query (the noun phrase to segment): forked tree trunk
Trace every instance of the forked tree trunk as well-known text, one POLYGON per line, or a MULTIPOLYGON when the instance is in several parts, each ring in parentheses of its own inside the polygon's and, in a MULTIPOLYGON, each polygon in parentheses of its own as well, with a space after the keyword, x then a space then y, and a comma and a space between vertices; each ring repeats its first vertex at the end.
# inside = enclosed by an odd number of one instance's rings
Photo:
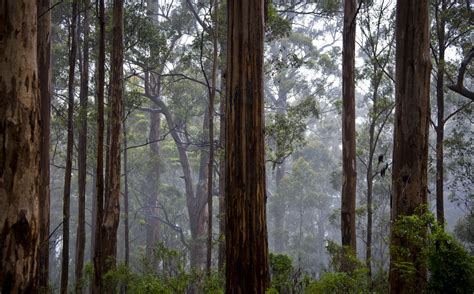
POLYGON ((228 19, 227 91, 226 116, 226 165, 225 169, 226 195, 226 293, 264 293, 269 285, 268 248, 266 220, 265 171, 264 146, 264 92, 263 88, 264 10, 264 0, 247 0, 237 1, 228 1, 227 13, 228 19))
MULTIPOLYGON (((110 144, 108 165, 109 167, 109 174, 107 177, 104 212, 101 225, 101 245, 102 253, 100 257, 101 269, 102 275, 115 267, 117 255, 117 231, 119 223, 120 211, 120 188, 121 166, 121 153, 120 151, 122 135, 123 76, 123 0, 113 0, 113 32, 111 62, 111 91, 110 128, 110 144)), ((114 292, 115 285, 107 285, 104 292, 114 292)))
POLYGON ((2 1, 0 7, 0 167, 0 293, 31 293, 37 290, 38 259, 40 222, 39 224, 40 174, 40 110, 38 82, 37 51, 37 1, 17 0, 15 1, 2 1))
MULTIPOLYGON (((342 147, 343 151, 342 155, 343 165, 343 183, 341 199, 341 229, 342 245, 350 250, 350 254, 356 254, 356 240, 355 215, 356 193, 356 157, 355 134, 355 43, 356 21, 356 13, 357 5, 356 0, 344 0, 344 7, 343 47, 343 59, 342 63, 343 79, 343 99, 342 122, 342 147)), ((343 266, 342 270, 351 270, 352 266, 349 262, 343 262, 343 266)))
POLYGON ((50 149, 50 127, 51 105, 51 69, 50 65, 51 49, 51 25, 50 0, 39 0, 37 9, 38 25, 37 45, 38 77, 41 105, 41 143, 40 147, 41 159, 41 185, 40 183, 41 190, 39 202, 40 203, 39 218, 40 249, 38 267, 38 285, 39 291, 47 291, 48 285, 49 259, 49 229, 50 219, 49 215, 50 207, 50 165, 50 157, 49 153, 50 149))
POLYGON ((83 43, 82 64, 80 92, 80 122, 78 154, 78 190, 79 194, 78 201, 78 220, 76 246, 76 260, 75 267, 76 289, 76 293, 82 293, 82 282, 86 236, 85 227, 85 206, 87 157, 87 120, 88 98, 89 76, 89 4, 89 0, 84 0, 83 4, 84 14, 84 19, 82 29, 84 38, 83 43))
POLYGON ((70 216, 70 200, 71 180, 74 138, 73 126, 74 108, 74 94, 75 68, 77 48, 77 30, 78 8, 77 0, 74 0, 72 4, 72 13, 70 31, 69 71, 68 80, 68 107, 67 130, 67 138, 66 161, 64 183, 63 206, 63 229, 62 252, 61 277, 61 286, 60 293, 65 294, 68 292, 69 266, 69 242, 70 224, 69 220, 70 216))
MULTIPOLYGON (((428 10, 429 0, 397 0, 396 34, 396 104, 394 134, 393 167, 392 181, 393 189, 391 214, 392 226, 399 217, 415 214, 419 207, 427 203, 427 170, 428 148, 430 65, 428 22, 429 18, 428 10)), ((390 293, 422 293, 426 284, 426 269, 420 260, 422 248, 410 242, 392 230, 391 237, 391 255, 389 279, 390 285, 390 293), (396 264, 403 262, 414 263, 414 273, 411 277, 407 277, 402 274, 396 264), (397 248, 402 248, 409 251, 409 256, 399 254, 397 248)))

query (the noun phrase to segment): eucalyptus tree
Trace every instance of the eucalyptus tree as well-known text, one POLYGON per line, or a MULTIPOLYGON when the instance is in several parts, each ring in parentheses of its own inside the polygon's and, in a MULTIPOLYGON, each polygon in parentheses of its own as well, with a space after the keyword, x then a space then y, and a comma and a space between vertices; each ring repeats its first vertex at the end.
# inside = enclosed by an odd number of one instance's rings
MULTIPOLYGON (((415 215, 423 211, 423 207, 427 202, 427 169, 428 147, 429 109, 429 92, 431 64, 429 58, 429 4, 427 0, 407 1, 398 0, 397 4, 396 25, 396 77, 394 139, 392 180, 393 184, 391 216, 393 226, 400 217, 415 215)), ((390 286, 390 293, 408 293, 414 291, 422 292, 426 284, 426 268, 420 261, 422 248, 399 235, 392 226, 391 238, 391 258, 389 278, 390 286), (401 266, 407 262, 413 264, 414 270, 410 277, 403 276, 401 266), (404 254, 408 250, 409 254, 404 254)))
POLYGON ((0 243, 0 281, 2 293, 19 292, 32 292, 38 289, 38 259, 40 239, 39 213, 40 187, 40 145, 41 123, 38 82, 37 51, 37 1, 10 1, 4 2, 0 14, 3 25, 0 31, 2 38, 0 45, 0 98, 2 102, 0 106, 0 151, 0 215, 1 224, 0 243))

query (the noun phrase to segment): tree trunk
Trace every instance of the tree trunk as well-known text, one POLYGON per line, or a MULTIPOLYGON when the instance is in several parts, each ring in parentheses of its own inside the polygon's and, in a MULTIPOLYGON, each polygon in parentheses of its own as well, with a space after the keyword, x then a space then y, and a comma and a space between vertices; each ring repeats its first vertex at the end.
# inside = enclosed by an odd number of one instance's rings
POLYGON ((264 1, 248 0, 228 2, 228 23, 227 88, 226 119, 226 165, 225 169, 226 191, 226 293, 264 293, 269 285, 268 251, 266 218, 265 171, 264 146, 264 104, 263 77, 264 1))
MULTIPOLYGON (((219 157, 219 234, 218 257, 218 268, 219 272, 224 272, 225 256, 225 216, 225 174, 225 155, 222 151, 219 157)), ((226 99, 225 95, 221 96, 220 107, 220 134, 219 136, 220 140, 220 144, 219 148, 225 151, 225 117, 226 99)), ((221 91, 225 91, 225 74, 222 74, 221 83, 221 91)))
MULTIPOLYGON (((393 189, 391 215, 392 225, 399 217, 412 215, 416 213, 418 208, 427 203, 427 169, 428 147, 429 107, 430 64, 428 18, 428 0, 398 0, 397 5, 396 32, 396 104, 394 134, 393 167, 392 180, 393 189)), ((390 286, 390 293, 422 293, 426 283, 426 268, 419 260, 422 248, 392 231, 391 236, 391 257, 389 278, 390 286), (410 262, 415 266, 415 272, 412 277, 403 276, 395 263, 410 262), (409 257, 398 254, 396 248, 403 248, 410 251, 409 257)))
POLYGON ((1 1, 0 8, 0 150, 0 293, 31 293, 37 290, 38 259, 40 220, 39 216, 40 212, 39 203, 41 190, 40 185, 40 137, 41 131, 38 81, 37 52, 37 1, 16 0, 7 2, 1 1))
POLYGON ((50 6, 50 0, 39 0, 37 10, 38 24, 37 47, 38 77, 41 105, 41 142, 40 149, 41 157, 40 161, 41 169, 40 185, 41 189, 39 203, 41 203, 39 213, 39 228, 40 247, 38 267, 38 286, 40 291, 47 291, 48 287, 49 257, 49 231, 50 219, 49 215, 50 209, 50 162, 50 128, 51 106, 51 66, 51 14, 49 10, 50 6))
MULTIPOLYGON (((355 216, 356 192, 356 159, 355 136, 355 43, 357 0, 345 0, 344 5, 343 49, 343 59, 342 63, 343 69, 343 102, 342 119, 343 179, 343 183, 341 201, 341 229, 342 245, 349 249, 351 254, 356 254, 356 239, 355 216)), ((342 270, 352 270, 352 265, 344 261, 342 270)))
POLYGON ((209 151, 208 174, 208 184, 207 191, 208 195, 207 199, 208 205, 208 233, 207 256, 207 273, 209 277, 211 274, 212 248, 213 206, 212 195, 213 197, 213 177, 214 155, 214 107, 215 101, 217 80, 218 44, 217 36, 218 28, 218 23, 217 19, 218 15, 219 4, 218 0, 214 0, 213 3, 214 16, 213 41, 213 55, 212 68, 211 85, 209 101, 209 151))
MULTIPOLYGON (((158 265, 152 249, 155 248, 160 237, 160 228, 158 220, 156 217, 158 215, 159 187, 160 161, 160 142, 159 142, 161 134, 161 114, 156 112, 150 112, 150 122, 149 143, 151 156, 150 157, 152 168, 147 177, 149 186, 148 191, 148 196, 146 200, 147 206, 146 225, 146 256, 152 261, 153 267, 156 271, 158 265)), ((161 83, 158 82, 157 88, 161 88, 161 83)), ((157 97, 159 97, 159 93, 157 93, 157 97)))
POLYGON ((78 9, 78 4, 76 0, 72 1, 72 13, 70 31, 69 71, 68 82, 68 108, 67 131, 66 167, 65 170, 63 204, 63 228, 62 253, 61 276, 61 293, 64 294, 68 292, 69 266, 69 234, 70 230, 69 226, 70 210, 70 197, 73 149, 74 141, 73 123, 74 111, 74 94, 75 68, 77 48, 77 31, 78 9))
POLYGON ((95 268, 94 284, 92 288, 92 292, 97 294, 101 293, 102 285, 101 281, 102 277, 102 273, 101 258, 102 254, 101 237, 101 226, 103 215, 104 189, 104 128, 104 96, 105 74, 105 13, 104 0, 99 0, 99 42, 98 71, 97 100, 98 114, 97 139, 97 155, 96 178, 96 203, 95 207, 96 211, 95 216, 96 223, 95 227, 94 250, 94 270, 95 268))
POLYGON ((89 0, 84 0, 84 19, 82 28, 84 41, 83 42, 83 50, 81 78, 80 93, 80 114, 81 112, 80 121, 81 123, 79 132, 78 155, 78 188, 79 192, 78 203, 78 221, 76 245, 76 262, 75 267, 76 289, 76 293, 82 293, 82 282, 84 259, 84 254, 86 238, 85 225, 85 206, 87 157, 87 118, 88 98, 89 76, 89 6, 89 0))
MULTIPOLYGON (((125 119, 125 111, 123 111, 124 115, 123 116, 123 162, 124 184, 124 195, 123 193, 124 199, 124 252, 125 258, 124 262, 126 267, 129 267, 129 202, 128 171, 128 152, 126 120, 125 119)), ((122 287, 121 293, 127 293, 127 284, 122 287)))
POLYGON ((436 133, 436 205, 437 219, 442 228, 444 228, 444 151, 443 153, 444 148, 443 144, 444 138, 444 75, 445 53, 446 46, 445 45, 445 20, 444 15, 446 8, 446 0, 441 0, 441 9, 437 26, 438 49, 439 51, 436 84, 437 112, 437 125, 435 129, 436 133))
MULTIPOLYGON (((113 32, 111 62, 111 87, 110 132, 110 144, 108 166, 109 164, 109 174, 107 178, 107 185, 103 218, 101 225, 101 259, 102 275, 115 267, 117 254, 117 229, 119 224, 120 208, 119 204, 120 198, 121 155, 120 151, 122 132, 123 76, 123 0, 113 0, 113 32)), ((114 292, 114 285, 107 285, 105 292, 114 292)))

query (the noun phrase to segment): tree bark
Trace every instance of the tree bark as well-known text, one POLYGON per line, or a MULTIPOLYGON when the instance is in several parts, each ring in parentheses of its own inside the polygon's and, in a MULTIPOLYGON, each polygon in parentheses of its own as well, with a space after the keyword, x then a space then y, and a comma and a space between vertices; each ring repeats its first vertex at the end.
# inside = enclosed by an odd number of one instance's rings
POLYGON ((95 219, 96 223, 95 227, 94 250, 94 267, 95 271, 94 280, 94 284, 92 288, 92 293, 101 294, 102 284, 102 271, 101 258, 102 254, 101 237, 101 226, 103 215, 104 189, 104 131, 105 127, 104 120, 104 103, 105 69, 105 11, 104 0, 99 0, 99 42, 98 71, 97 98, 98 115, 97 138, 97 155, 96 178, 96 201, 95 210, 96 208, 95 219))
MULTIPOLYGON (((393 165, 392 181, 393 189, 391 214, 392 226, 399 217, 413 215, 423 205, 427 203, 427 169, 428 147, 429 107, 430 63, 428 20, 428 0, 397 0, 396 30, 396 102, 394 136, 393 165)), ((391 239, 391 257, 389 278, 390 286, 390 293, 422 293, 426 283, 426 268, 419 260, 422 248, 395 233, 392 228, 391 239), (415 267, 415 272, 411 278, 404 277, 396 266, 396 262, 411 262, 415 267), (406 248, 410 253, 408 257, 398 254, 396 248, 406 248)))
POLYGON ((70 225, 69 221, 70 215, 70 197, 73 149, 74 141, 73 119, 74 115, 74 92, 75 70, 77 47, 77 31, 78 9, 78 2, 75 0, 72 3, 72 12, 70 30, 69 72, 68 79, 68 108, 67 131, 66 164, 64 182, 63 207, 63 228, 62 253, 61 276, 61 286, 60 293, 65 294, 68 292, 69 267, 69 239, 70 225))
POLYGON ((226 293, 264 293, 269 285, 268 251, 266 218, 265 171, 264 146, 264 103, 263 76, 264 0, 243 0, 241 1, 229 1, 227 10, 228 22, 227 88, 226 119, 226 165, 225 169, 226 191, 226 293))
MULTIPOLYGON (((341 229, 342 245, 349 249, 349 253, 355 255, 357 251, 356 250, 355 206, 356 202, 356 157, 355 134, 355 42, 357 5, 356 0, 345 0, 344 5, 343 47, 343 62, 342 60, 343 72, 343 99, 342 122, 342 145, 343 175, 343 183, 341 199, 341 229)), ((351 270, 352 266, 348 262, 344 262, 342 270, 351 270)))
MULTIPOLYGON (((438 60, 436 82, 437 117, 437 125, 435 129, 436 133, 436 209, 437 219, 442 228, 444 228, 444 143, 444 129, 445 125, 444 116, 444 76, 445 54, 446 45, 445 42, 445 22, 446 2, 445 0, 441 0, 441 10, 437 14, 437 26, 438 56, 438 60)), ((437 7, 435 8, 438 10, 439 3, 436 3, 437 7)))
POLYGON ((40 238, 39 232, 40 228, 39 203, 41 190, 40 183, 40 136, 41 132, 37 56, 37 1, 16 0, 18 1, 2 1, 0 12, 0 135, 0 193, 0 293, 29 293, 37 291, 38 258, 40 238))
POLYGON ((213 206, 212 195, 213 197, 213 177, 214 155, 214 107, 215 101, 217 80, 218 44, 217 36, 218 28, 218 19, 217 21, 219 5, 218 0, 214 0, 213 3, 214 21, 214 25, 212 33, 213 41, 213 58, 212 62, 211 85, 209 100, 209 150, 208 173, 208 184, 207 191, 208 195, 207 199, 208 209, 208 233, 207 256, 207 273, 209 277, 211 274, 212 248, 213 206))
POLYGON ((39 0, 37 10, 38 25, 37 46, 38 78, 40 94, 41 108, 41 143, 40 147, 41 159, 41 185, 40 183, 41 190, 39 202, 40 203, 39 218, 39 228, 40 248, 38 266, 38 286, 40 291, 47 291, 48 287, 49 259, 49 231, 50 219, 49 215, 50 209, 50 162, 50 128, 51 106, 51 35, 51 14, 49 10, 50 6, 50 0, 39 0))
MULTIPOLYGON (((110 122, 110 144, 108 166, 109 164, 109 173, 107 180, 105 199, 104 213, 101 225, 101 257, 102 275, 115 267, 117 255, 117 231, 119 223, 120 211, 120 188, 121 166, 121 154, 120 150, 122 134, 123 74, 123 0, 113 0, 113 18, 112 22, 113 30, 111 64, 111 97, 110 122)), ((105 292, 113 292, 116 285, 107 285, 105 292)))
POLYGON ((84 41, 83 40, 82 64, 80 92, 80 109, 81 117, 80 122, 78 150, 78 190, 79 194, 78 201, 78 221, 76 245, 76 262, 75 267, 76 289, 76 293, 82 293, 82 282, 86 236, 85 227, 85 206, 87 159, 87 120, 88 98, 89 76, 89 0, 83 0, 84 17, 82 29, 84 41))
MULTIPOLYGON (((218 257, 218 269, 220 273, 224 271, 225 260, 226 256, 225 251, 225 220, 226 222, 225 213, 225 201, 226 197, 225 190, 225 156, 224 152, 221 152, 219 160, 219 234, 218 257)), ((226 97, 222 95, 220 103, 220 134, 219 136, 220 140, 220 144, 219 148, 225 151, 225 119, 226 97)), ((225 87, 225 74, 222 74, 221 85, 222 85, 221 90, 224 91, 225 87)))

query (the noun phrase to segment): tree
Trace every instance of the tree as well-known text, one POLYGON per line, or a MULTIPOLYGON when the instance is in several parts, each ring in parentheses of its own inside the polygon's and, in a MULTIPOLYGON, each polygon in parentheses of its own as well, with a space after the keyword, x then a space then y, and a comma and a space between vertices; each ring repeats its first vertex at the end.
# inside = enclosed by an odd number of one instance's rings
POLYGON ((37 281, 38 253, 40 241, 39 226, 40 202, 40 136, 41 132, 37 57, 37 1, 20 0, 3 2, 0 12, 1 27, 0 32, 0 152, 0 288, 2 293, 30 293, 35 291, 38 287, 37 281))
POLYGON ((228 24, 227 84, 226 123, 226 164, 225 168, 226 198, 226 289, 227 293, 264 293, 269 285, 268 250, 267 242, 264 150, 263 51, 264 27, 264 0, 256 1, 246 0, 242 1, 229 1, 227 10, 228 24))
POLYGON ((83 34, 82 55, 80 91, 80 122, 78 150, 78 187, 79 191, 78 204, 78 222, 76 240, 76 262, 75 266, 76 292, 81 293, 84 261, 84 255, 86 238, 85 219, 86 174, 87 170, 87 129, 88 125, 87 120, 89 77, 89 0, 84 0, 83 3, 84 15, 82 29, 83 34))
POLYGON ((69 51, 69 62, 68 85, 68 104, 67 127, 67 139, 66 160, 66 164, 64 180, 63 209, 63 221, 62 225, 63 229, 62 250, 61 281, 61 293, 63 294, 68 292, 69 260, 69 231, 70 205, 71 183, 72 164, 74 137, 73 123, 74 111, 74 94, 75 72, 77 45, 77 32, 78 10, 78 3, 76 0, 72 2, 72 12, 69 35, 70 44, 69 51))
POLYGON ((41 105, 41 143, 40 147, 41 159, 41 190, 39 202, 41 203, 39 214, 39 228, 40 247, 38 267, 38 289, 47 289, 48 285, 49 255, 50 193, 50 128, 51 106, 51 69, 50 65, 51 61, 51 23, 50 0, 38 0, 37 14, 38 22, 37 47, 38 77, 41 105))
MULTIPOLYGON (((428 0, 404 1, 398 0, 397 4, 396 27, 396 85, 395 94, 396 100, 394 134, 393 164, 392 181, 393 190, 391 208, 392 227, 400 217, 413 215, 423 211, 422 206, 427 203, 427 168, 428 146, 429 108, 430 62, 429 55, 428 0)), ((389 277, 390 287, 390 293, 401 293, 422 292, 426 284, 426 269, 419 260, 421 249, 392 230, 391 234, 390 269, 389 277), (408 263, 414 266, 413 272, 408 276, 403 275, 402 267, 408 263)))
MULTIPOLYGON (((343 151, 342 155, 343 167, 343 182, 341 200, 341 229, 342 245, 348 247, 352 252, 352 254, 356 254, 356 238, 355 215, 356 185, 356 159, 355 136, 355 41, 357 5, 355 0, 345 0, 344 5, 343 47, 343 58, 342 65, 343 79, 343 95, 342 126, 342 147, 343 151)), ((347 267, 343 270, 350 270, 349 264, 347 267)))
MULTIPOLYGON (((472 102, 472 100, 447 115, 445 113, 446 107, 445 90, 445 80, 447 75, 449 78, 449 64, 446 58, 446 50, 461 42, 471 31, 471 26, 461 19, 470 17, 463 7, 464 4, 459 1, 454 1, 438 0, 433 2, 434 16, 434 24, 432 32, 435 40, 431 46, 435 65, 434 70, 436 77, 436 123, 433 121, 433 126, 436 133, 436 211, 437 219, 440 224, 444 224, 445 220, 444 209, 444 164, 444 151, 445 129, 448 121, 472 102)), ((462 83, 463 77, 460 77, 456 88, 461 95, 466 92, 462 90, 463 86, 462 83)))
POLYGON ((97 93, 98 120, 97 131, 97 154, 96 177, 96 183, 95 192, 96 196, 95 215, 95 224, 94 251, 94 278, 93 293, 100 293, 101 289, 102 268, 101 261, 102 252, 101 239, 101 226, 103 215, 104 189, 104 128, 104 95, 105 73, 105 9, 104 0, 99 0, 99 41, 98 39, 99 49, 97 66, 98 70, 97 93))
MULTIPOLYGON (((109 170, 109 174, 106 178, 106 185, 104 211, 100 228, 101 232, 100 240, 101 252, 100 259, 101 273, 104 274, 115 267, 117 254, 117 231, 119 223, 120 209, 120 188, 121 166, 121 151, 120 149, 122 136, 123 98, 123 0, 114 0, 113 5, 113 16, 112 20, 113 32, 111 62, 111 92, 110 125, 109 158, 108 162, 109 170)), ((113 285, 110 285, 106 291, 113 291, 113 285)))

